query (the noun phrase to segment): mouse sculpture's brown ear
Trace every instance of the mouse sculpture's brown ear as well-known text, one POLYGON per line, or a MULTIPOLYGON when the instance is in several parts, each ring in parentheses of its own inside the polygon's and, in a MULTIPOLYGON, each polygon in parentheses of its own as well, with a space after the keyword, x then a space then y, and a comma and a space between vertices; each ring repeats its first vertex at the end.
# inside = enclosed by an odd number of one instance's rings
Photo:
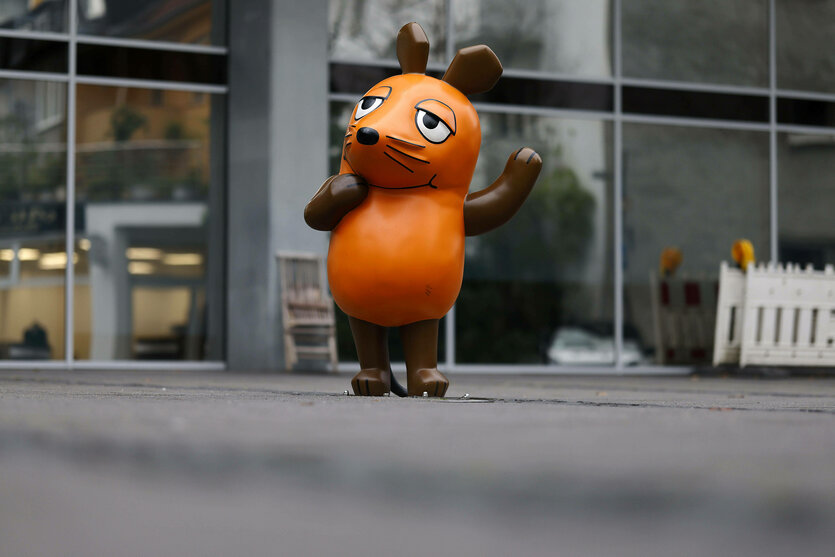
POLYGON ((487 45, 477 45, 460 49, 450 64, 442 80, 453 86, 466 95, 470 95, 488 91, 496 84, 503 71, 502 65, 493 51, 487 45))
POLYGON ((412 22, 403 26, 398 33, 396 47, 397 55, 403 74, 412 73, 425 73, 429 54, 429 42, 425 33, 419 24, 412 22))

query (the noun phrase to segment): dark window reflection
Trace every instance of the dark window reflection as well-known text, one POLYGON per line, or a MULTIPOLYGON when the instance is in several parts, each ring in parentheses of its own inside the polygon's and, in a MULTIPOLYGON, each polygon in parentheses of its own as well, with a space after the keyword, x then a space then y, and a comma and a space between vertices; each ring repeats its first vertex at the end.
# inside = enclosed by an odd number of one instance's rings
POLYGON ((623 111, 629 113, 696 118, 721 119, 760 122, 767 122, 769 118, 768 98, 762 96, 692 91, 682 91, 641 87, 624 86, 622 91, 623 99, 623 111))
POLYGON ((0 68, 14 70, 28 70, 61 73, 67 72, 67 43, 64 42, 0 37, 0 68))
POLYGON ((46 0, 39 2, 23 0, 5 0, 0 3, 0 28, 44 32, 67 32, 67 0, 46 0))
POLYGON ((786 124, 835 127, 835 102, 804 99, 777 98, 777 117, 779 123, 786 124))
POLYGON ((613 91, 611 86, 600 84, 508 77, 502 77, 494 88, 485 93, 472 96, 471 101, 476 102, 485 102, 515 105, 549 107, 570 109, 604 111, 611 111, 613 107, 613 91))
POLYGON ((64 320, 64 274, 67 261, 65 248, 66 206, 64 201, 66 190, 66 86, 62 83, 22 80, 0 80, 0 359, 61 359, 65 357, 64 320))
POLYGON ((84 44, 79 44, 77 48, 78 56, 78 73, 82 75, 185 82, 212 84, 225 84, 226 76, 226 57, 221 55, 186 52, 173 53, 159 50, 84 44))
POLYGON ((123 38, 177 42, 210 45, 221 45, 226 43, 223 32, 225 26, 224 17, 225 2, 221 0, 146 0, 134 2, 119 0, 79 0, 78 9, 78 28, 80 34, 113 36, 123 38))

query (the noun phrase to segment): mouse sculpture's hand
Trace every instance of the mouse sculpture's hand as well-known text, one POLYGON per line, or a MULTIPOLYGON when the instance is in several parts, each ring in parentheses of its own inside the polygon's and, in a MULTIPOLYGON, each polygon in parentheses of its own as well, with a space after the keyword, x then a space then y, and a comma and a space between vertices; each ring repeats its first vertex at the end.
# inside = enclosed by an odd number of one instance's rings
POLYGON ((542 159, 532 148, 524 147, 511 154, 501 175, 491 186, 467 196, 464 207, 465 232, 467 236, 478 235, 493 229, 507 222, 521 206, 534 186, 542 166, 542 159))
POLYGON ((353 174, 341 174, 330 177, 326 180, 305 208, 304 217, 307 224, 312 228, 323 231, 333 230, 342 218, 350 211, 358 206, 366 197, 368 193, 368 185, 360 176, 353 174))

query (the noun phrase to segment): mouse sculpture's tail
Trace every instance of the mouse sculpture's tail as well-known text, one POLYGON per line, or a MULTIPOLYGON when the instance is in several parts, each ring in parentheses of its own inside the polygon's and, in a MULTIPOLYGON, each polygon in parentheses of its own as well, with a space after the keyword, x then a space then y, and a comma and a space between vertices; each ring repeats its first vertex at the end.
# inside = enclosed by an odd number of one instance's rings
POLYGON ((391 392, 399 397, 407 397, 407 392, 402 385, 400 385, 396 378, 390 370, 391 380, 391 392))

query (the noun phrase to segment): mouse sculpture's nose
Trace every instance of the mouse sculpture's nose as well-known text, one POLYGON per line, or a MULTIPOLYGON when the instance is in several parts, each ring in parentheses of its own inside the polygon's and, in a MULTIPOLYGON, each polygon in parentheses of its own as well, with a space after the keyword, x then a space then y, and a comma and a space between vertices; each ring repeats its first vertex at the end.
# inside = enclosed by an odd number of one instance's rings
POLYGON ((365 145, 373 145, 377 143, 379 139, 379 134, 375 129, 368 127, 362 127, 357 131, 356 136, 358 142, 365 145))

